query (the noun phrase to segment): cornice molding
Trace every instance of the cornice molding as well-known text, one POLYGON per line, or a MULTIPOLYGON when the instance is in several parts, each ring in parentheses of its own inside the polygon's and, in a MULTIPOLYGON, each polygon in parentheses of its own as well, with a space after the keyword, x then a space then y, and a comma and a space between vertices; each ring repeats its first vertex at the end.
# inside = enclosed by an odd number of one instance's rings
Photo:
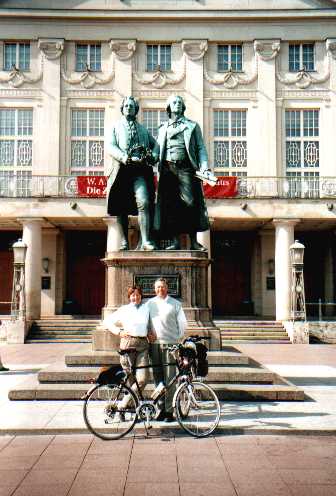
POLYGON ((122 61, 128 60, 132 58, 136 50, 136 43, 137 43, 135 39, 131 40, 113 39, 115 40, 110 40, 109 45, 111 49, 112 52, 116 55, 119 60, 124 60, 122 61))
POLYGON ((38 47, 46 58, 49 60, 54 60, 58 59, 62 55, 64 48, 64 39, 48 38, 40 38, 38 41, 38 47))

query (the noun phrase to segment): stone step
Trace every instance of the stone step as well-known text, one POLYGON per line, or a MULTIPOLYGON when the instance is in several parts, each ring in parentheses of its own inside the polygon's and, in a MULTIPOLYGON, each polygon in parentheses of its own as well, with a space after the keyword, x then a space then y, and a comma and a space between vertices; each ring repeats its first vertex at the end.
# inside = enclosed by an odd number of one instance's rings
MULTIPOLYGON (((304 391, 288 383, 266 385, 237 384, 230 384, 226 383, 220 384, 213 384, 209 383, 215 390, 220 400, 235 401, 304 401, 304 391)), ((18 385, 9 392, 9 400, 15 400, 80 400, 90 386, 87 384, 41 384, 35 379, 28 379, 18 385)), ((149 396, 153 389, 153 385, 148 384, 146 388, 149 396)), ((81 415, 81 410, 78 414, 81 415)))
MULTIPOLYGON (((65 358, 65 362, 67 366, 91 366, 95 365, 98 366, 119 363, 120 358, 117 352, 93 351, 89 351, 86 353, 75 353, 71 355, 67 355, 65 358)), ((208 359, 209 365, 249 365, 249 357, 229 346, 224 351, 208 351, 208 359)))
POLYGON ((283 340, 289 340, 289 339, 288 335, 281 336, 283 335, 255 335, 247 334, 249 335, 237 334, 232 334, 224 333, 226 334, 221 334, 222 341, 225 340, 238 340, 236 339, 243 340, 271 340, 275 339, 280 341, 283 340))
POLYGON ((266 336, 264 335, 271 336, 275 336, 282 335, 287 336, 287 333, 283 330, 277 330, 279 331, 273 330, 242 330, 234 329, 230 330, 226 329, 225 330, 221 330, 221 335, 226 335, 224 334, 233 335, 259 335, 266 336))
MULTIPOLYGON (((267 369, 248 366, 244 367, 240 366, 235 367, 225 366, 210 366, 207 378, 208 382, 242 383, 273 383, 275 375, 267 369)), ((100 369, 96 367, 70 367, 54 364, 42 370, 38 373, 38 379, 40 383, 88 383, 95 379, 99 373, 100 369)), ((150 380, 152 380, 152 372, 150 369, 150 380)))
POLYGON ((66 337, 87 336, 91 336, 91 332, 89 331, 61 331, 49 332, 49 331, 44 333, 39 331, 38 332, 34 332, 30 333, 30 337, 34 336, 35 337, 39 337, 46 338, 51 337, 49 338, 58 337, 62 337, 62 336, 66 337))
POLYGON ((39 339, 33 339, 35 338, 25 340, 25 343, 30 344, 37 344, 35 343, 43 344, 47 344, 58 343, 56 344, 66 343, 70 344, 71 343, 79 344, 84 343, 91 343, 92 340, 90 336, 90 338, 86 338, 82 337, 84 338, 70 339, 55 339, 57 338, 47 339, 43 338, 39 339))

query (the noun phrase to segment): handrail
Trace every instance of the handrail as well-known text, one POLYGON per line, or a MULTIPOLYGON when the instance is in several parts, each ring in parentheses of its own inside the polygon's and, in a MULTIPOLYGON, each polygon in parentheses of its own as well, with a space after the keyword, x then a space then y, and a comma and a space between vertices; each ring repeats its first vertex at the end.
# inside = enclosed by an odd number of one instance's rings
MULTIPOLYGON (((237 177, 237 188, 233 197, 238 198, 245 198, 254 199, 265 198, 304 199, 336 199, 336 177, 297 177, 275 176, 271 177, 255 176, 245 176, 243 177, 237 177)), ((13 174, 9 171, 5 171, 0 169, 0 198, 78 198, 77 179, 77 175, 31 175, 28 173, 21 173, 13 174)))

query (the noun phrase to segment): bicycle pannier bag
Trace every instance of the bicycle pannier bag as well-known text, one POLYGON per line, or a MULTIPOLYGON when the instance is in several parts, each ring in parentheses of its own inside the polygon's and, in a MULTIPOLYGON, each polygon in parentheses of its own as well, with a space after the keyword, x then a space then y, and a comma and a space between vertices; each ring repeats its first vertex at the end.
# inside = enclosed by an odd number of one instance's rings
POLYGON ((121 365, 111 365, 113 366, 109 367, 102 368, 99 374, 96 379, 96 383, 101 384, 120 384, 121 380, 125 377, 125 373, 121 365))
POLYGON ((196 343, 197 355, 197 364, 196 375, 201 377, 205 377, 208 373, 208 365, 207 354, 208 350, 206 346, 204 344, 200 343, 196 343))

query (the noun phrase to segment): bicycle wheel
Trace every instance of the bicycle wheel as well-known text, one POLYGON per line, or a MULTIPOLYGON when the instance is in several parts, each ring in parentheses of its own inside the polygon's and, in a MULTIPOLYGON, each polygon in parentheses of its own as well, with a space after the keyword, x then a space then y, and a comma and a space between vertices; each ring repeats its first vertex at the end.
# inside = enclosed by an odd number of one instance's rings
POLYGON ((215 430, 218 425, 220 417, 220 407, 218 399, 215 393, 209 385, 196 381, 184 384, 178 392, 176 399, 175 409, 177 420, 181 427, 188 433, 196 437, 204 437, 208 436, 215 430), (186 401, 188 401, 188 413, 185 408, 186 401), (188 395, 188 400, 185 399, 188 395))
POLYGON ((138 404, 138 399, 134 393, 128 386, 111 384, 112 385, 97 385, 89 394, 85 400, 83 408, 84 419, 88 428, 93 434, 102 439, 107 440, 119 439, 131 431, 135 424, 137 419, 137 415, 136 411, 138 404))

